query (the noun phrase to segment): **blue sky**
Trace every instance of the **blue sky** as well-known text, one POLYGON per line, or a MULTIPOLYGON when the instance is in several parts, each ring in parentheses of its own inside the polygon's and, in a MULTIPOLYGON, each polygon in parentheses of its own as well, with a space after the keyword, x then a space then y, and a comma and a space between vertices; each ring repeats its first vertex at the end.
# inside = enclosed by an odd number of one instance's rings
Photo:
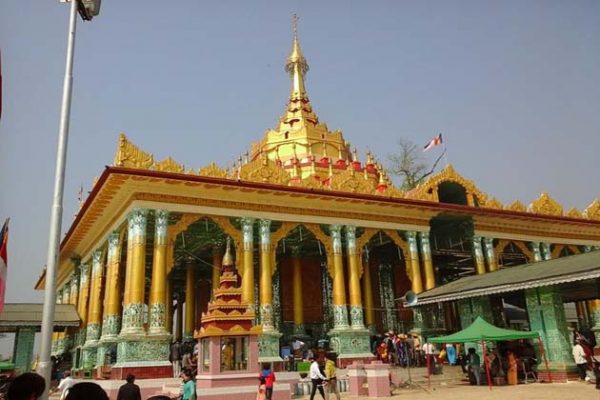
MULTIPOLYGON (((291 44, 290 16, 295 12, 300 16, 299 38, 311 68, 306 85, 315 111, 331 129, 339 128, 363 156, 368 148, 382 160, 394 150, 399 137, 407 138, 422 146, 440 130, 447 141, 449 161, 465 176, 475 181, 481 189, 505 203, 518 199, 527 204, 545 190, 566 207, 584 208, 600 194, 598 183, 600 135, 600 1, 561 1, 176 1, 104 1, 100 16, 92 22, 78 23, 72 115, 66 178, 63 232, 67 229, 76 210, 80 183, 89 191, 93 180, 113 158, 119 132, 125 132, 133 141, 159 159, 171 155, 187 167, 199 168, 213 161, 227 166, 275 123, 283 111, 291 83, 282 68, 291 44)), ((66 45, 68 6, 55 1, 20 0, 0 3, 0 48, 2 53, 3 113, 0 125, 0 219, 11 216, 8 301, 41 301, 32 288, 45 262, 66 45)), ((434 150, 425 154, 431 162, 438 153, 434 150)))

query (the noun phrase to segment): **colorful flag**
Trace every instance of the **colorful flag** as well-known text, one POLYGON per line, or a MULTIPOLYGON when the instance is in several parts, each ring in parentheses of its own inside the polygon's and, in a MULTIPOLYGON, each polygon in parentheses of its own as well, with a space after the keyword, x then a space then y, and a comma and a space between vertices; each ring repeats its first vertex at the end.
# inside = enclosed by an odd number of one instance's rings
POLYGON ((438 133, 433 139, 424 146, 423 152, 424 152, 430 149, 443 143, 442 134, 440 133, 438 133))
POLYGON ((8 229, 9 219, 7 219, 4 224, 0 233, 0 312, 2 312, 4 306, 5 296, 5 292, 7 272, 7 253, 8 233, 8 229))

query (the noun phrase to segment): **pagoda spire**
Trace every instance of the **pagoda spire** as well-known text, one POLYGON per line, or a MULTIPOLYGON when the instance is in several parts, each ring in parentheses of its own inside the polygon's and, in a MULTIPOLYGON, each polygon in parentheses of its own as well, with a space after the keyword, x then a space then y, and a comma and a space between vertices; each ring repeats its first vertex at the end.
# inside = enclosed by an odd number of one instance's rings
POLYGON ((309 69, 309 66, 301 50, 297 32, 298 22, 298 18, 296 14, 294 14, 292 19, 293 31, 293 39, 292 50, 286 61, 285 69, 290 75, 292 79, 292 89, 290 97, 290 100, 308 100, 308 99, 304 83, 304 78, 309 69))

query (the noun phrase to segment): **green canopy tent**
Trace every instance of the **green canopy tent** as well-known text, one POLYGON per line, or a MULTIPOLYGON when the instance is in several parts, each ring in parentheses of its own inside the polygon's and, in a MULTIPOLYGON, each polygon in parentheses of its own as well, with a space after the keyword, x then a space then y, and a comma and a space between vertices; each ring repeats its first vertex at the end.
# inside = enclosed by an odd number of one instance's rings
MULTIPOLYGON (((479 316, 469 327, 450 335, 437 337, 428 338, 426 342, 433 343, 454 343, 477 342, 481 342, 484 355, 484 361, 488 382, 491 390, 491 382, 488 362, 485 350, 485 341, 504 341, 522 339, 538 339, 540 348, 540 352, 543 356, 548 375, 551 383, 551 376, 548 369, 548 365, 540 335, 538 332, 510 330, 497 327, 489 323, 479 316)), ((430 369, 428 365, 428 375, 430 375, 430 369)), ((429 363, 429 358, 426 359, 429 363)))

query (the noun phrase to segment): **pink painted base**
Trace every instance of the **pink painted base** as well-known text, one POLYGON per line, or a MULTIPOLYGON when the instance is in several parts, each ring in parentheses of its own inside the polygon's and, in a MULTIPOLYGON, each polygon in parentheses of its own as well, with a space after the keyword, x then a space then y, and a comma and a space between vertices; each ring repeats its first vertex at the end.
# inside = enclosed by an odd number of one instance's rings
POLYGON ((364 366, 367 375, 368 393, 369 397, 388 397, 391 395, 390 388, 390 384, 389 365, 379 361, 375 361, 364 366))
POLYGON ((364 369, 364 362, 356 361, 351 364, 347 366, 347 371, 349 387, 349 391, 350 395, 355 396, 368 396, 367 382, 367 378, 366 373, 364 369))

